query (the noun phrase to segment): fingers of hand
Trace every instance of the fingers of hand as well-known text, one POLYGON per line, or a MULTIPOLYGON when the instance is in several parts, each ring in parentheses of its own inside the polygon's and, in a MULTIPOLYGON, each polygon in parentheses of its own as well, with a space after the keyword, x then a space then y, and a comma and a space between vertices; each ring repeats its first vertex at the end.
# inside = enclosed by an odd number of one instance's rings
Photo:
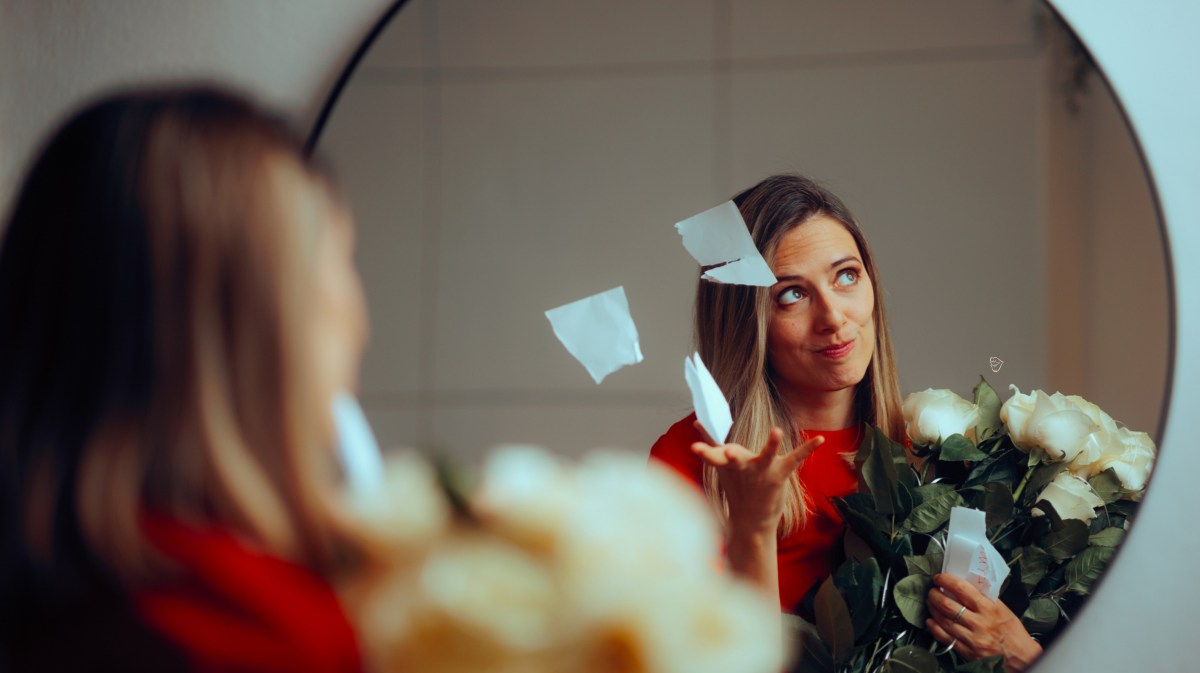
POLYGON ((825 439, 822 435, 818 435, 809 439, 797 446, 788 454, 787 458, 792 469, 796 469, 817 447, 824 443, 825 439))
POLYGON ((759 455, 771 458, 777 455, 779 450, 782 445, 783 435, 783 431, 777 427, 773 427, 769 433, 767 441, 759 455))
POLYGON ((694 429, 698 432, 706 443, 715 446, 718 444, 699 420, 695 420, 693 424, 694 429))
POLYGON ((723 467, 729 464, 729 461, 725 454, 724 448, 719 446, 714 446, 700 442, 696 442, 691 445, 691 450, 707 463, 717 467, 723 467))
POLYGON ((927 595, 927 604, 931 614, 935 617, 951 623, 956 622, 962 622, 969 619, 973 619, 974 615, 969 607, 957 601, 953 595, 947 592, 943 592, 935 587, 930 590, 927 595))
POLYGON ((984 605, 992 603, 991 599, 983 595, 974 585, 956 576, 944 573, 940 573, 933 576, 934 584, 959 603, 967 606, 968 610, 979 612, 984 605))

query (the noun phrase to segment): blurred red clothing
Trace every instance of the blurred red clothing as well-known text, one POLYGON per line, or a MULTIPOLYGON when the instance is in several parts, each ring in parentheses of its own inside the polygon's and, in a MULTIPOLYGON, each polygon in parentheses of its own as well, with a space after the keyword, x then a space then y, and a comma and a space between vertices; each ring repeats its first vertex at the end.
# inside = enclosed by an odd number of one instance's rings
POLYGON ((327 582, 309 569, 252 549, 222 529, 197 529, 160 517, 143 517, 143 529, 150 541, 184 570, 184 580, 140 590, 134 596, 138 614, 185 654, 193 670, 208 673, 362 673, 362 663, 355 634, 336 596, 327 582))
MULTIPOLYGON (((793 612, 810 588, 830 574, 838 555, 835 550, 844 528, 841 516, 831 499, 857 491, 857 477, 853 463, 845 458, 845 454, 855 452, 858 447, 859 426, 829 431, 808 430, 806 436, 823 435, 825 440, 802 464, 799 470, 800 479, 810 495, 811 511, 805 526, 781 539, 777 549, 781 609, 793 612)), ((702 461, 690 448, 693 442, 704 441, 692 425, 696 418, 694 413, 675 424, 657 440, 650 452, 651 457, 665 463, 702 490, 702 461)))

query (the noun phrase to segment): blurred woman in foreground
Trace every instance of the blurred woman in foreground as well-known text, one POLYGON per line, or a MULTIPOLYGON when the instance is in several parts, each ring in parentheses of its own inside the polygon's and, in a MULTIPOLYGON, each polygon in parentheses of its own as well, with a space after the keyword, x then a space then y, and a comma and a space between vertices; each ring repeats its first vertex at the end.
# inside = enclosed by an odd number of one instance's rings
POLYGON ((366 333, 364 301, 352 260, 353 224, 322 172, 306 157, 300 140, 283 123, 236 96, 206 87, 118 93, 84 108, 56 132, 37 158, 15 202, 0 251, 0 607, 4 663, 15 670, 128 670, 358 671, 361 667, 355 636, 329 584, 354 561, 354 545, 336 516, 331 398, 353 388, 366 333))

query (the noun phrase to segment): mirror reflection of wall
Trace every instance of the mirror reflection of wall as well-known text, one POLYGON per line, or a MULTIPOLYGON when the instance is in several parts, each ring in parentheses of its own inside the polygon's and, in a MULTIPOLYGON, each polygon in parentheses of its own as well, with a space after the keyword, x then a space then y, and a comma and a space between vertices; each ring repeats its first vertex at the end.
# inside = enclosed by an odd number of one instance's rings
POLYGON ((872 239, 886 291, 903 392, 946 386, 966 396, 981 373, 1006 397, 1008 384, 1081 394, 1135 429, 1156 431, 1167 365, 1167 291, 1162 241, 1146 177, 1117 106, 1097 75, 1070 86, 1072 72, 1087 65, 1047 10, 1030 0, 798 2, 794 0, 698 0, 590 3, 413 0, 403 7, 367 55, 340 99, 319 144, 340 172, 360 225, 359 260, 372 311, 373 337, 362 372, 362 400, 383 444, 442 450, 469 461, 496 443, 529 442, 572 454, 600 444, 643 451, 690 407, 681 365, 690 348, 691 303, 697 271, 672 225, 774 172, 799 171, 825 182, 846 201, 872 239), (619 285, 625 286, 646 359, 596 385, 555 339, 542 311, 619 285), (987 368, 992 355, 1005 361, 997 374, 987 368))

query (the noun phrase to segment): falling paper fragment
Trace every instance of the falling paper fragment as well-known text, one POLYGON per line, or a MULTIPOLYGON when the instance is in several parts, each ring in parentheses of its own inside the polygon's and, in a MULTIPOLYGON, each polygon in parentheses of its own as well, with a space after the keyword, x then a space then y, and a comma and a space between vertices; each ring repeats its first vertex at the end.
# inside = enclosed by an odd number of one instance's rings
POLYGON ((581 362, 598 385, 609 374, 625 366, 640 363, 643 359, 638 340, 638 333, 631 316, 623 285, 610 290, 546 311, 545 315, 550 322, 555 334, 572 356, 581 362))
POLYGON ((684 246, 701 266, 721 265, 708 270, 702 277, 708 280, 722 283, 761 286, 770 286, 778 282, 755 245, 736 205, 730 200, 678 223, 674 226, 682 237, 684 246))
POLYGON ((348 393, 340 392, 334 395, 332 408, 337 440, 337 448, 346 476, 349 487, 352 491, 362 494, 376 493, 382 490, 384 469, 380 449, 362 409, 354 397, 348 393))
POLYGON ((1002 585, 1009 573, 1008 564, 986 538, 986 514, 982 511, 956 506, 951 512, 947 541, 942 571, 960 578, 974 585, 979 591, 993 600, 997 599, 1002 585))
POLYGON ((709 371, 705 366, 698 353, 694 353, 692 357, 685 359, 685 379, 692 395, 693 405, 698 419, 711 438, 719 444, 725 443, 732 425, 731 413, 727 402, 721 390, 709 371))

